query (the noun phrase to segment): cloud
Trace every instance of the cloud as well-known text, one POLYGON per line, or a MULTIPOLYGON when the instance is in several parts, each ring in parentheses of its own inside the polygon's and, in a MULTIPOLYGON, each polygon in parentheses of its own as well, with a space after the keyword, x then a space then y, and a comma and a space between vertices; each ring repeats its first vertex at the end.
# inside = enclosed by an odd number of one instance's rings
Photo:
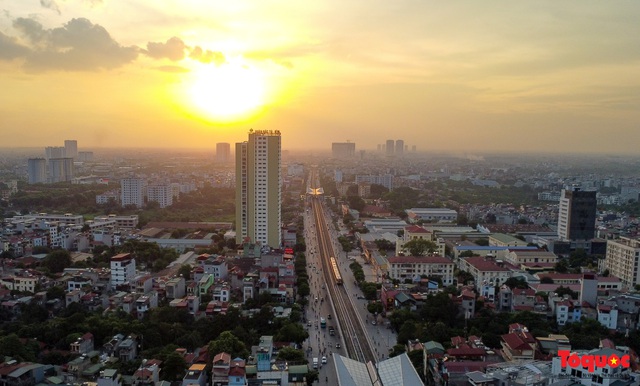
POLYGON ((164 66, 160 66, 155 68, 157 69, 164 72, 175 73, 186 73, 190 71, 190 70, 186 68, 181 66, 170 65, 166 65, 164 66))
POLYGON ((155 59, 159 59, 166 58, 172 61, 177 61, 181 60, 185 58, 185 51, 187 47, 181 39, 177 37, 171 37, 166 43, 156 42, 151 42, 147 43, 147 49, 146 54, 151 57, 155 59))
POLYGON ((60 9, 58 5, 55 0, 40 0, 40 2, 41 6, 45 8, 50 9, 56 12, 60 15, 61 13, 60 9))
POLYGON ((30 50, 26 47, 19 44, 15 38, 5 35, 0 31, 0 60, 12 60, 17 58, 24 57, 30 50))
POLYGON ((201 47, 197 46, 190 51, 189 57, 192 59, 197 60, 203 63, 209 63, 213 62, 217 65, 220 65, 226 62, 225 56, 220 52, 216 52, 208 50, 204 51, 201 47))
POLYGON ((80 18, 72 19, 62 27, 51 29, 44 29, 40 23, 32 19, 18 18, 13 23, 14 28, 23 34, 31 44, 29 48, 21 51, 25 68, 31 71, 63 70, 68 71, 90 71, 117 68, 131 62, 136 59, 139 49, 134 46, 126 47, 121 45, 111 37, 107 30, 99 25, 91 23, 88 19, 80 18))

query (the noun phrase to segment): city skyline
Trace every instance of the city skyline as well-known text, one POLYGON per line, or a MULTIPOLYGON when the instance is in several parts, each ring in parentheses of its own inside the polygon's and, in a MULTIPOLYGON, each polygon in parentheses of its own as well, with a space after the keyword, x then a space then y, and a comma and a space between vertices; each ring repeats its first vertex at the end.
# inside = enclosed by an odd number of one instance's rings
POLYGON ((570 2, 559 4, 548 1, 532 3, 462 2, 456 4, 371 2, 306 4, 290 2, 271 4, 239 1, 232 4, 183 1, 179 3, 90 1, 0 1, 0 68, 5 75, 0 81, 1 130, 5 147, 46 147, 72 137, 85 148, 142 147, 214 148, 216 143, 241 141, 249 129, 282 131, 282 149, 330 149, 333 142, 356 142, 356 150, 373 149, 389 138, 400 139, 422 151, 461 151, 482 153, 504 151, 638 154, 640 106, 640 48, 639 3, 570 2))

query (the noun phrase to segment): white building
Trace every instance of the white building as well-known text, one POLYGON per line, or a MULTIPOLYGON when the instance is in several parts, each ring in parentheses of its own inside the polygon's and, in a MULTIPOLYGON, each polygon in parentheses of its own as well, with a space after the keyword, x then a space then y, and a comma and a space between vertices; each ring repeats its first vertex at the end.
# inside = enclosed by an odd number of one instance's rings
POLYGON ((43 183, 47 183, 47 177, 46 160, 43 158, 35 158, 31 159, 28 159, 28 184, 43 183))
POLYGON ((143 207, 144 203, 144 197, 143 192, 144 184, 144 180, 140 178, 125 178, 121 180, 121 206, 134 205, 139 208, 143 207))
POLYGON ((64 142, 65 156, 74 159, 78 158, 78 151, 77 140, 65 140, 64 142))
POLYGON ((389 174, 385 175, 355 175, 355 184, 364 183, 375 184, 383 186, 391 191, 393 188, 394 176, 389 174))
POLYGON ((620 362, 617 367, 611 367, 608 361, 604 367, 595 366, 591 369, 584 368, 580 365, 574 367, 566 363, 563 367, 563 352, 559 351, 558 356, 552 358, 552 373, 554 377, 565 379, 571 379, 585 386, 607 386, 618 385, 623 386, 630 385, 634 379, 625 378, 625 375, 630 375, 632 370, 629 366, 629 354, 618 350, 607 348, 602 348, 589 351, 578 351, 564 354, 565 362, 574 362, 583 355, 589 355, 609 358, 614 355, 618 357, 620 362), (573 361, 566 356, 566 354, 575 355, 575 359, 573 361))
POLYGON ((236 230, 239 240, 249 237, 253 241, 272 248, 281 248, 281 188, 282 184, 281 169, 281 135, 279 131, 259 130, 255 131, 250 130, 248 142, 236 143, 236 230))
POLYGON ((604 264, 606 269, 609 269, 611 275, 615 276, 621 279, 622 283, 628 286, 632 287, 640 283, 639 267, 640 255, 640 240, 624 237, 619 239, 607 241, 606 255, 604 264))
POLYGON ((114 202, 119 202, 120 198, 120 192, 116 190, 111 190, 113 191, 108 191, 104 193, 96 195, 96 204, 106 204, 111 200, 116 201, 114 202))
POLYGON ((48 182, 53 183, 71 181, 74 177, 74 167, 73 158, 50 158, 49 161, 49 169, 48 182))
POLYGON ((172 205, 173 199, 172 189, 170 185, 159 184, 147 185, 147 194, 148 202, 158 202, 161 209, 172 205))
POLYGON ((389 277, 393 279, 403 280, 408 279, 415 281, 419 281, 421 277, 432 278, 439 277, 442 281, 442 285, 447 286, 453 284, 454 268, 454 264, 450 259, 439 256, 395 256, 388 259, 389 265, 389 277))
POLYGON ((468 257, 470 258, 460 259, 460 269, 468 272, 473 276, 476 289, 484 296, 483 286, 495 288, 495 286, 500 286, 508 279, 512 276, 512 272, 508 269, 501 265, 497 264, 495 260, 485 257, 468 257))
POLYGON ((136 273, 136 264, 135 260, 130 253, 121 253, 111 258, 111 285, 115 286, 130 282, 134 280, 136 273))
POLYGON ((436 222, 448 222, 455 223, 457 220, 457 212, 454 210, 446 208, 413 208, 405 210, 408 216, 408 222, 415 223, 419 221, 436 222))

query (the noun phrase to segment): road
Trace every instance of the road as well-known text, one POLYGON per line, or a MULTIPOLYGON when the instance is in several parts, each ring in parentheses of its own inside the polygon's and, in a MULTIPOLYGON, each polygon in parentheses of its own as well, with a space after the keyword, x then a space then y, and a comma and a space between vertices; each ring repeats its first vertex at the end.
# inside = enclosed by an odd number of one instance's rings
MULTIPOLYGON (((342 248, 338 241, 338 232, 333 225, 330 215, 320 199, 312 197, 304 214, 308 269, 310 276, 310 286, 311 292, 309 305, 306 310, 306 316, 310 324, 307 328, 311 337, 304 344, 311 366, 315 357, 320 358, 327 356, 327 363, 320 368, 320 384, 337 384, 332 355, 337 352, 345 356, 364 362, 372 361, 376 362, 387 357, 389 350, 396 343, 396 336, 386 327, 386 321, 378 315, 375 325, 371 323, 374 318, 366 309, 367 301, 363 299, 360 289, 354 284, 352 273, 348 266, 350 262, 345 253, 335 253, 342 248), (336 256, 340 273, 344 279, 342 285, 337 284, 328 261, 330 256, 336 256), (335 336, 331 336, 327 330, 320 327, 320 317, 325 317, 328 326, 334 326, 336 330, 335 336), (341 348, 336 348, 336 343, 340 344, 341 348)), ((364 269, 369 280, 375 281, 375 276, 366 265, 364 269)))

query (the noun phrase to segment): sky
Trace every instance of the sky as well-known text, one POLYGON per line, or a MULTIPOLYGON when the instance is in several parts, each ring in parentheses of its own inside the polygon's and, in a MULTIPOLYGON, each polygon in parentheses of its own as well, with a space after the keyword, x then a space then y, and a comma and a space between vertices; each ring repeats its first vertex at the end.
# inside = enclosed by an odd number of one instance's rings
POLYGON ((418 151, 640 153, 640 1, 484 1, 374 0, 324 1, 255 0, 0 0, 0 147, 62 146, 64 139, 76 139, 80 149, 107 147, 215 148, 215 142, 245 142, 249 130, 280 130, 284 149, 330 149, 332 142, 355 142, 358 150, 374 149, 389 139, 403 139, 410 148, 415 145, 418 151))

